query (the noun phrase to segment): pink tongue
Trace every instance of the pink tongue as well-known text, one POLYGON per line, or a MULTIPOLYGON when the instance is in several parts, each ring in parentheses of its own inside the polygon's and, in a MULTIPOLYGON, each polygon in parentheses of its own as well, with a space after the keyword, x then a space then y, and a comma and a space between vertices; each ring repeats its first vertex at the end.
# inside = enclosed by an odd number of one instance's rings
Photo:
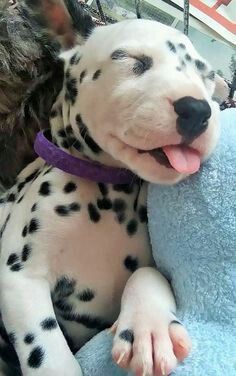
POLYGON ((200 167, 200 157, 199 153, 195 150, 189 147, 182 145, 170 145, 162 148, 168 159, 171 165, 174 169, 180 173, 183 173, 192 174, 198 171, 200 167))

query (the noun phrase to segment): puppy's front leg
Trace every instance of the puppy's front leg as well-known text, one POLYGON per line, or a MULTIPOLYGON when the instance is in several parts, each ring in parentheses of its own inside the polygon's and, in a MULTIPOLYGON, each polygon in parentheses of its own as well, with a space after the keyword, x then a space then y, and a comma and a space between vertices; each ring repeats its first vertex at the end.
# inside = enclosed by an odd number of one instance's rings
POLYGON ((20 363, 23 375, 26 376, 36 375, 49 376, 82 376, 81 368, 78 363, 74 358, 57 323, 54 312, 51 300, 49 284, 45 279, 37 278, 31 278, 18 272, 18 275, 3 273, 1 277, 1 305, 3 321, 7 331, 14 340, 14 344, 20 363))
POLYGON ((190 348, 190 340, 186 331, 183 326, 179 323, 175 316, 175 302, 169 285, 165 278, 155 269, 146 267, 139 269, 131 276, 127 283, 122 297, 121 312, 117 321, 112 328, 115 333, 112 352, 114 361, 122 367, 132 370, 136 376, 145 376, 150 375, 159 376, 168 375, 176 367, 178 359, 180 362, 188 355, 190 348))

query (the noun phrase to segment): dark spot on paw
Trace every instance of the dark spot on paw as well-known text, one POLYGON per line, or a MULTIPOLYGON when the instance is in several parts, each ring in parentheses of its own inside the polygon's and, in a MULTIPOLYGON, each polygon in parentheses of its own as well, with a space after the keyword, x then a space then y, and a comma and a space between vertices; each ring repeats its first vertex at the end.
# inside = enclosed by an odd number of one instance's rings
POLYGON ((187 53, 186 55, 185 53, 185 59, 190 62, 192 60, 191 56, 187 53))
POLYGON ((125 341, 131 343, 129 344, 133 344, 134 340, 134 335, 133 330, 127 329, 122 331, 121 331, 119 335, 119 338, 125 341))

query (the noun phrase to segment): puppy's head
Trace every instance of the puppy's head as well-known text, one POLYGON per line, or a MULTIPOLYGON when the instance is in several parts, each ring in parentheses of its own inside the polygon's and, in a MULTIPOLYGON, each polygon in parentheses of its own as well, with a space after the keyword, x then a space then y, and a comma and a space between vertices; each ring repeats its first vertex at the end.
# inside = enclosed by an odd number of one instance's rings
POLYGON ((112 157, 118 166, 122 165, 130 169, 146 180, 157 183, 172 184, 197 171, 201 162, 207 158, 214 148, 218 137, 218 105, 211 100, 215 86, 215 75, 208 63, 196 51, 187 37, 176 30, 150 20, 130 20, 107 26, 96 28, 83 46, 66 55, 66 75, 64 93, 63 117, 65 125, 71 124, 77 138, 81 137, 78 119, 82 119, 92 137, 100 147, 112 157))

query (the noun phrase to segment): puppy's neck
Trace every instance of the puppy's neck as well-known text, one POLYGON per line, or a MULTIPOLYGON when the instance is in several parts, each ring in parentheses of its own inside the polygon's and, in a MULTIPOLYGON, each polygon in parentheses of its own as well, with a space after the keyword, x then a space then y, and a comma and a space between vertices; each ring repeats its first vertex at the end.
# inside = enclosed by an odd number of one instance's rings
POLYGON ((116 167, 126 167, 118 161, 114 160, 108 153, 104 152, 96 142, 91 136, 87 127, 84 123, 82 117, 79 115, 76 116, 76 126, 79 131, 75 134, 74 130, 70 124, 65 126, 62 115, 59 110, 53 110, 51 114, 51 121, 50 119, 51 127, 52 139, 55 144, 68 153, 77 157, 94 161, 98 162, 104 165, 116 167))

